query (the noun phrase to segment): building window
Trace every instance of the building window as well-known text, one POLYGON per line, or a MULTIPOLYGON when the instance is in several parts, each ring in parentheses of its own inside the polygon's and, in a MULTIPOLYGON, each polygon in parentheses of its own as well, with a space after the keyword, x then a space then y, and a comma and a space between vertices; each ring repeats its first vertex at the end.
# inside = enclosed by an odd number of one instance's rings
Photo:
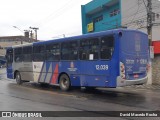
POLYGON ((110 17, 116 16, 116 15, 120 14, 120 10, 118 9, 114 9, 114 10, 110 12, 110 17))
POLYGON ((103 20, 103 15, 101 15, 93 19, 94 23, 95 23, 99 22, 103 20))

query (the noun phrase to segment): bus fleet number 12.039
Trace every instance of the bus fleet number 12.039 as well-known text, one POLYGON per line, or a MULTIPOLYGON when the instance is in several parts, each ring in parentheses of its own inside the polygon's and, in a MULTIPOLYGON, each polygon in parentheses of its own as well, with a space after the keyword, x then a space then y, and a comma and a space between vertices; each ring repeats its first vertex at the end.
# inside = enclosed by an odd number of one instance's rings
POLYGON ((98 70, 108 70, 108 65, 95 65, 97 71, 98 70))

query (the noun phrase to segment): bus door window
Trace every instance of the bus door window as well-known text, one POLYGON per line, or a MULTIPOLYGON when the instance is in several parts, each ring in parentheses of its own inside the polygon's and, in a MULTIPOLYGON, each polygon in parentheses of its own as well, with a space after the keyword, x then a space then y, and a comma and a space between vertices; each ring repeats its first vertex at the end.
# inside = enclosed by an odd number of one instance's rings
POLYGON ((80 48, 79 55, 81 60, 95 60, 99 58, 99 53, 98 55, 99 51, 99 39, 97 38, 91 38, 89 39, 85 39, 80 41, 80 48))
POLYGON ((33 61, 44 61, 45 59, 45 46, 43 45, 35 45, 33 48, 33 61))
POLYGON ((6 56, 7 62, 7 67, 11 65, 13 61, 13 49, 8 49, 7 52, 6 56))
POLYGON ((14 61, 17 62, 22 62, 23 60, 22 47, 17 47, 19 48, 15 48, 14 51, 15 56, 14 61))
POLYGON ((106 37, 102 37, 101 40, 101 49, 100 53, 101 59, 111 59, 113 53, 114 47, 114 36, 104 36, 106 37))
POLYGON ((76 41, 69 41, 71 42, 66 42, 62 43, 62 55, 61 56, 62 60, 77 60, 78 58, 78 42, 76 41))
POLYGON ((50 61, 55 60, 60 60, 60 44, 47 44, 46 47, 46 60, 50 61))

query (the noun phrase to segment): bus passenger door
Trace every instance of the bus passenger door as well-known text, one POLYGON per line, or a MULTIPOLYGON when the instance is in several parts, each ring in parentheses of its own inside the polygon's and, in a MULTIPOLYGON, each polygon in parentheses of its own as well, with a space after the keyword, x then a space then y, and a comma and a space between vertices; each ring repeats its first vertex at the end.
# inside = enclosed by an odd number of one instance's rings
POLYGON ((8 49, 7 52, 6 56, 7 62, 6 66, 7 64, 6 68, 8 69, 6 69, 7 71, 7 78, 13 79, 13 70, 12 66, 13 60, 13 49, 8 49))

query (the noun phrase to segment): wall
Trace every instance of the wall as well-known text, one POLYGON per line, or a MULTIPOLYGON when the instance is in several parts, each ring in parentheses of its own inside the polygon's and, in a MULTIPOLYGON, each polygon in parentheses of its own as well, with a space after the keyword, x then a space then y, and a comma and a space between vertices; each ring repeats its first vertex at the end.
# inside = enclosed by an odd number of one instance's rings
POLYGON ((85 5, 82 5, 81 9, 82 19, 82 30, 83 34, 84 34, 88 33, 87 29, 87 25, 92 22, 94 23, 94 31, 91 32, 96 32, 103 31, 105 30, 119 28, 117 27, 121 26, 121 19, 120 8, 120 4, 119 0, 94 0, 89 3, 85 5), (114 16, 113 15, 111 18, 110 13, 113 13, 115 10, 119 10, 118 14, 114 16), (95 18, 100 17, 98 16, 103 16, 103 19, 98 22, 95 22, 95 18))
POLYGON ((23 36, 2 36, 4 37, 0 37, 0 56, 5 56, 6 52, 6 48, 5 50, 6 47, 10 47, 14 45, 18 45, 21 44, 22 40, 23 42, 23 44, 30 42, 33 42, 35 40, 28 38, 27 38, 23 36))
POLYGON ((17 45, 21 44, 21 41, 17 41, 9 42, 1 42, 0 40, 0 44, 2 48, 0 50, 0 54, 1 56, 5 56, 6 52, 6 49, 5 48, 10 46, 17 45))
POLYGON ((160 85, 160 55, 155 55, 155 57, 152 61, 152 79, 153 81, 152 82, 153 84, 160 85))
MULTIPOLYGON (((126 26, 130 29, 137 29, 146 33, 147 33, 147 27, 146 29, 147 23, 147 11, 145 6, 143 0, 121 0, 121 6, 122 22, 122 26, 126 26)), ((160 38, 160 27, 153 26, 152 33, 152 39, 155 40, 159 40, 160 38)), ((152 1, 153 10, 152 11, 156 13, 159 13, 158 4, 159 6, 160 2, 157 0, 156 1, 152 1)), ((153 23, 160 23, 160 19, 156 18, 154 22, 153 20, 153 23)), ((146 0, 145 0, 146 6, 147 4, 146 0)))

